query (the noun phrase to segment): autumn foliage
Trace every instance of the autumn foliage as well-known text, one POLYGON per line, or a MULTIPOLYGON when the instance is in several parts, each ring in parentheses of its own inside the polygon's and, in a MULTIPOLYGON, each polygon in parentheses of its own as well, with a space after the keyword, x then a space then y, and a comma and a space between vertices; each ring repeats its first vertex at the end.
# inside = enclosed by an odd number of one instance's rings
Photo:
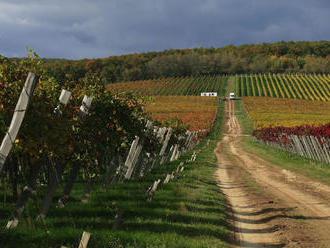
POLYGON ((320 126, 317 127, 308 125, 293 127, 270 127, 257 130, 253 131, 253 136, 260 140, 265 141, 273 142, 283 144, 287 144, 291 143, 290 135, 305 136, 314 136, 318 138, 321 144, 324 141, 320 139, 323 138, 326 140, 330 140, 330 123, 328 123, 328 124, 320 126))
POLYGON ((146 111, 151 113, 153 119, 160 121, 168 121, 178 119, 182 120, 183 124, 188 125, 190 130, 194 131, 201 130, 209 131, 212 125, 216 115, 218 102, 216 97, 187 96, 154 96, 152 101, 148 103, 146 107, 146 111))
POLYGON ((314 101, 281 98, 261 97, 243 97, 243 105, 249 116, 252 120, 256 129, 262 129, 262 128, 279 126, 292 127, 306 125, 318 126, 327 124, 330 120, 330 102, 314 101))
POLYGON ((166 78, 150 80, 126 82, 111 84, 107 85, 107 90, 114 92, 132 92, 137 95, 144 96, 153 96, 157 95, 166 96, 174 95, 179 96, 187 96, 192 95, 197 96, 201 94, 201 92, 216 92, 220 94, 222 90, 224 84, 228 78, 224 76, 198 76, 194 77, 178 77, 166 78))

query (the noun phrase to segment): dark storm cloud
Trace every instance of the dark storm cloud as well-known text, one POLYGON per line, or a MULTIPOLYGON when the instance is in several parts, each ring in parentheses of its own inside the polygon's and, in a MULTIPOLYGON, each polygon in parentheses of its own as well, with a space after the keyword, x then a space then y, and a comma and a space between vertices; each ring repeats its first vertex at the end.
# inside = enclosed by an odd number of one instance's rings
POLYGON ((62 57, 69 58, 100 57, 145 51, 151 51, 175 48, 190 48, 203 46, 208 47, 212 46, 217 47, 233 44, 237 45, 248 43, 271 42, 283 40, 330 40, 330 34, 328 30, 330 1, 322 0, 311 1, 307 0, 196 0, 141 0, 137 1, 129 0, 32 0, 28 1, 10 0, 0 0, 0 53, 9 56, 25 56, 24 46, 28 46, 36 49, 39 54, 44 57, 62 57))

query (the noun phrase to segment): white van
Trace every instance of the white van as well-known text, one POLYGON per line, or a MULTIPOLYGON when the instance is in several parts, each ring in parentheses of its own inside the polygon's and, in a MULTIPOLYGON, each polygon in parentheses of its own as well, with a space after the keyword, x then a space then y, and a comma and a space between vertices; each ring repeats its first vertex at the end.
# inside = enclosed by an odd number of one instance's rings
POLYGON ((235 99, 235 93, 231 92, 229 95, 229 99, 231 100, 235 99))

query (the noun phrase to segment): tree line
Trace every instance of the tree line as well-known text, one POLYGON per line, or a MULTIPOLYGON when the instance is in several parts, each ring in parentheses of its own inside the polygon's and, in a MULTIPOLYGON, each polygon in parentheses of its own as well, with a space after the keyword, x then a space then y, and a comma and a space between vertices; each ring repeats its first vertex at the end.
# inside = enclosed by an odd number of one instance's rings
POLYGON ((48 75, 53 77, 60 82, 65 82, 82 83, 87 80, 92 79, 97 80, 101 83, 105 84, 123 81, 130 81, 150 79, 164 77, 204 75, 270 72, 278 73, 293 72, 320 73, 330 73, 330 41, 320 41, 310 42, 306 41, 288 42, 283 42, 272 43, 250 44, 237 46, 231 45, 225 47, 217 48, 173 49, 160 52, 153 52, 107 57, 107 58, 75 60, 57 59, 43 59, 44 68, 48 75))

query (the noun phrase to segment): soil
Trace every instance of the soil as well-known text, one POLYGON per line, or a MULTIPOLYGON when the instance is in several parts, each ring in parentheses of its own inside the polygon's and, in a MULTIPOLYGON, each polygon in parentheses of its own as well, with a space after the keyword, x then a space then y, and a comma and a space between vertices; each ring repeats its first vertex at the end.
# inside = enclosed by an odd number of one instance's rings
POLYGON ((218 161, 218 169, 216 173, 218 180, 218 185, 227 199, 229 207, 229 223, 233 236, 232 243, 233 247, 304 247, 308 248, 321 247, 330 247, 330 186, 276 166, 262 159, 256 155, 246 152, 242 147, 240 142, 242 137, 241 127, 234 113, 234 101, 226 101, 226 126, 223 138, 219 143, 215 151, 218 161))

